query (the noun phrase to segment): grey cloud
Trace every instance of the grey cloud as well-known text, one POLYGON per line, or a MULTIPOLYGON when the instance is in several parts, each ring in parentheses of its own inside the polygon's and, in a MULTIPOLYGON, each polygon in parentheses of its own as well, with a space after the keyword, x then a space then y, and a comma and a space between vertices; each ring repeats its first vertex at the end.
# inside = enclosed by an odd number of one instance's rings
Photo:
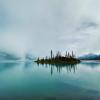
POLYGON ((75 49, 78 53, 84 53, 82 52, 88 51, 88 47, 90 50, 95 52, 96 50, 96 46, 94 50, 94 44, 98 44, 100 27, 99 28, 100 22, 100 18, 99 11, 100 10, 96 11, 96 7, 100 8, 98 4, 99 0, 83 0, 85 1, 79 0, 1 0, 0 3, 0 14, 0 48, 2 48, 8 51, 14 52, 20 55, 24 55, 25 53, 30 52, 35 53, 33 54, 37 56, 41 55, 41 56, 45 55, 49 52, 51 48, 55 51, 60 50, 62 51, 75 49))
POLYGON ((97 23, 93 21, 85 20, 86 21, 82 21, 79 26, 76 30, 79 31, 87 29, 91 28, 89 29, 94 29, 98 27, 99 27, 98 23, 97 23))

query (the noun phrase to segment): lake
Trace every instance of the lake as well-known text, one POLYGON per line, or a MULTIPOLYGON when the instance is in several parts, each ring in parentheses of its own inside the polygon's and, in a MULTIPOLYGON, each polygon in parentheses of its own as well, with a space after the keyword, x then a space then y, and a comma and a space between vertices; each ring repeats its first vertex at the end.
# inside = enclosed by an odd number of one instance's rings
POLYGON ((94 61, 92 62, 83 62, 79 64, 73 66, 69 65, 65 66, 61 65, 58 66, 54 65, 39 65, 33 62, 0 62, 0 100, 99 100, 100 98, 100 62, 96 62, 94 61))

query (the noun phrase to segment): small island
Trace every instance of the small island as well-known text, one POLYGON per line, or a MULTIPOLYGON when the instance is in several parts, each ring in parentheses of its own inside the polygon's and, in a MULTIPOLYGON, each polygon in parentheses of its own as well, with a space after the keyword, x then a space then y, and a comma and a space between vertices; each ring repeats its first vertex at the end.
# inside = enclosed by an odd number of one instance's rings
POLYGON ((52 50, 51 49, 51 53, 50 57, 45 56, 47 57, 41 59, 39 58, 34 62, 37 62, 39 64, 76 64, 80 63, 80 60, 76 58, 73 52, 73 50, 71 54, 69 52, 65 52, 67 53, 63 56, 61 53, 61 52, 58 51, 54 57, 54 55, 52 50))

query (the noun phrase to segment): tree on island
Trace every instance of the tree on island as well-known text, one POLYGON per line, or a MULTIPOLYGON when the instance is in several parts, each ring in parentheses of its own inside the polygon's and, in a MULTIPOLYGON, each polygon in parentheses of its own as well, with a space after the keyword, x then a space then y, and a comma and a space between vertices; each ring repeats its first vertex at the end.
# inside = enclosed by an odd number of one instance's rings
POLYGON ((46 56, 44 60, 44 58, 40 59, 38 58, 36 62, 40 63, 53 64, 59 63, 60 64, 66 64, 71 63, 69 64, 74 63, 78 63, 81 61, 79 59, 75 58, 75 56, 73 52, 73 50, 71 54, 70 53, 66 51, 66 54, 63 56, 60 51, 57 52, 55 56, 54 55, 52 49, 50 53, 51 57, 50 58, 46 56))

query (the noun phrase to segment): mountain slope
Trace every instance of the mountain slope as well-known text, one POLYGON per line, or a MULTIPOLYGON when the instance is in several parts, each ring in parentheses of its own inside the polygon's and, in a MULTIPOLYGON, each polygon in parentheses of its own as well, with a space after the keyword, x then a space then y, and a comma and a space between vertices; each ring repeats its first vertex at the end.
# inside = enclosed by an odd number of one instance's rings
POLYGON ((78 58, 81 60, 100 60, 100 55, 92 54, 86 54, 88 55, 84 55, 78 58))
POLYGON ((0 61, 3 60, 19 60, 20 58, 12 54, 5 52, 0 52, 0 61))

